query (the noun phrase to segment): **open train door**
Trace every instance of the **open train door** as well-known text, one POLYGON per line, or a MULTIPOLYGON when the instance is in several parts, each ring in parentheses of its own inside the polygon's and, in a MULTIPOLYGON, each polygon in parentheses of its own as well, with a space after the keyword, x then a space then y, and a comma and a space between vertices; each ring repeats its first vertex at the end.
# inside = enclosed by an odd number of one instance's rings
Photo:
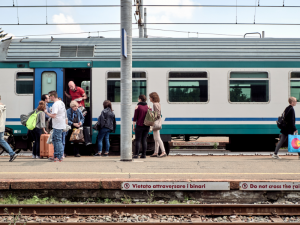
MULTIPOLYGON (((34 108, 37 108, 40 100, 41 102, 41 97, 43 94, 47 94, 51 91, 55 91, 58 93, 58 97, 64 99, 64 76, 63 69, 61 68, 37 68, 35 69, 34 80, 34 108)), ((49 106, 53 105, 49 102, 49 106)))

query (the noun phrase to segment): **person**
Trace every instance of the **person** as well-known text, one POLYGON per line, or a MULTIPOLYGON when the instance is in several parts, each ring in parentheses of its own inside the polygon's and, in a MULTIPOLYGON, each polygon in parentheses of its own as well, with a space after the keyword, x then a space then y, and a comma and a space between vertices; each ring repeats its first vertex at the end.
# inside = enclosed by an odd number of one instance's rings
MULTIPOLYGON (((46 106, 46 109, 48 113, 52 113, 50 111, 49 105, 48 107, 49 99, 49 95, 45 94, 43 95, 42 96, 41 100, 45 102, 46 106)), ((45 120, 48 121, 50 117, 49 116, 45 114, 45 120)))
POLYGON ((76 86, 74 82, 72 81, 71 80, 68 84, 69 88, 69 95, 65 90, 65 94, 68 98, 78 102, 80 108, 81 107, 85 107, 85 105, 84 100, 87 99, 87 96, 84 90, 80 87, 76 86))
POLYGON ((98 153, 97 153, 93 156, 101 156, 103 144, 102 145, 103 138, 105 139, 106 149, 104 155, 104 156, 108 156, 109 152, 110 145, 109 140, 109 135, 112 131, 114 133, 116 128, 116 124, 115 115, 113 112, 112 106, 110 101, 109 100, 105 100, 103 103, 104 110, 102 111, 100 116, 98 117, 98 121, 99 131, 97 139, 98 139, 98 153))
MULTIPOLYGON (((167 155, 165 150, 164 145, 161 139, 160 135, 160 131, 158 130, 153 130, 153 136, 155 143, 155 150, 154 154, 149 157, 166 157, 167 155), (159 148, 159 146, 162 152, 160 156, 158 154, 159 148)), ((158 120, 161 119, 161 108, 159 95, 155 92, 153 92, 149 95, 150 99, 150 103, 151 101, 153 104, 153 110, 157 112, 157 118, 158 120)))
POLYGON ((62 162, 63 147, 62 140, 62 133, 65 128, 66 130, 65 116, 66 112, 65 105, 63 102, 58 99, 58 96, 56 91, 51 91, 49 94, 50 100, 54 102, 53 107, 52 105, 52 110, 51 114, 46 111, 48 110, 45 110, 45 112, 48 116, 52 118, 52 127, 53 129, 52 140, 54 147, 54 156, 53 158, 49 158, 49 160, 53 162, 58 162, 56 161, 62 162))
POLYGON ((4 149, 0 150, 0 155, 3 154, 4 151, 8 152, 8 153, 10 156, 9 162, 10 162, 14 161, 17 157, 18 155, 12 150, 10 146, 4 139, 5 126, 6 120, 6 107, 1 101, 1 95, 0 98, 0 145, 4 149))
POLYGON ((146 158, 147 142, 147 138, 149 131, 150 127, 144 125, 144 120, 146 116, 149 107, 148 106, 146 100, 146 96, 141 94, 138 98, 138 102, 137 106, 135 110, 133 121, 133 132, 135 132, 135 138, 136 142, 135 151, 133 158, 138 158, 140 146, 142 141, 142 154, 140 158, 146 158))
POLYGON ((46 110, 47 112, 45 101, 40 101, 38 107, 29 114, 30 115, 36 112, 37 114, 36 125, 34 129, 29 131, 30 134, 34 142, 33 146, 32 157, 34 159, 39 159, 40 157, 40 138, 42 134, 42 130, 46 135, 47 133, 45 129, 46 127, 45 119, 45 115, 44 111, 46 110))
MULTIPOLYGON (((297 99, 294 97, 290 97, 288 100, 289 104, 290 104, 284 111, 286 126, 279 132, 281 132, 281 136, 280 140, 275 149, 275 151, 273 155, 272 154, 272 158, 278 159, 282 159, 278 156, 278 154, 280 148, 288 138, 288 134, 293 135, 294 133, 298 133, 298 132, 295 125, 295 114, 294 105, 295 107, 297 103, 297 99)), ((300 160, 300 153, 298 153, 299 158, 300 160)))
MULTIPOLYGON (((85 117, 82 115, 81 109, 80 111, 78 102, 73 100, 70 104, 70 108, 67 111, 68 125, 71 126, 71 130, 69 131, 66 139, 69 140, 70 140, 71 135, 74 128, 79 128, 83 125, 85 117)), ((74 156, 76 157, 80 157, 78 143, 70 143, 73 144, 73 148, 74 156)))
MULTIPOLYGON (((62 158, 65 158, 65 146, 66 142, 65 139, 66 141, 66 136, 68 132, 63 131, 62 134, 62 138, 63 150, 63 154, 62 158)), ((68 124, 67 113, 65 114, 66 124, 68 124)), ((59 97, 58 99, 61 101, 62 101, 62 98, 59 97)))

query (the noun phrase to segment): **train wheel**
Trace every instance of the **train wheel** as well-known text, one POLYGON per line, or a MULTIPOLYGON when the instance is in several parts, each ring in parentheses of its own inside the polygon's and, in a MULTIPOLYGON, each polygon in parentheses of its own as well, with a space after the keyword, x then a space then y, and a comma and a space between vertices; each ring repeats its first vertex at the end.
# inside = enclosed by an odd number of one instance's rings
POLYGON ((164 144, 165 150, 167 155, 169 155, 170 150, 170 146, 169 142, 164 142, 164 144))

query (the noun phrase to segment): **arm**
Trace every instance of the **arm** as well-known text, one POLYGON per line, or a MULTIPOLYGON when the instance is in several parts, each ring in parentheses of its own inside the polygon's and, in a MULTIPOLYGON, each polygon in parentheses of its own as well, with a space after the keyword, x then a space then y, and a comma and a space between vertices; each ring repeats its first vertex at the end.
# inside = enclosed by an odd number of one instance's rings
POLYGON ((79 111, 80 118, 79 122, 82 123, 79 125, 83 125, 85 120, 85 119, 81 111, 78 109, 79 111))
POLYGON ((136 109, 134 114, 133 123, 133 132, 135 132, 136 121, 137 121, 138 116, 139 112, 138 109, 136 109))
POLYGON ((294 109, 291 109, 292 112, 291 117, 292 123, 291 123, 293 126, 294 133, 295 132, 297 131, 295 124, 296 123, 295 118, 295 113, 294 109))
POLYGON ((47 115, 51 118, 56 118, 56 114, 51 114, 46 111, 48 110, 46 110, 44 111, 46 115, 47 115))
POLYGON ((64 92, 66 97, 70 99, 72 98, 71 95, 69 95, 66 91, 64 92))
POLYGON ((116 120, 114 115, 113 126, 113 133, 115 133, 116 129, 116 120))

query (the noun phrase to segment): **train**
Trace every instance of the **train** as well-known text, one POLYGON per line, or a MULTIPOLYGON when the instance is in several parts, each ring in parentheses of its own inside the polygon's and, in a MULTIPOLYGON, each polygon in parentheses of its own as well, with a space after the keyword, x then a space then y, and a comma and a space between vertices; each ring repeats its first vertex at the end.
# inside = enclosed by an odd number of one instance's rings
MULTIPOLYGON (((161 101, 163 125, 161 136, 166 148, 170 149, 169 143, 173 137, 183 136, 187 142, 191 136, 229 136, 229 143, 226 148, 233 151, 273 151, 280 131, 276 124, 276 120, 288 104, 288 97, 293 96, 300 100, 300 39, 250 38, 141 38, 133 40, 132 87, 132 116, 140 93, 148 96, 152 92, 158 92, 161 101)), ((55 89, 68 107, 70 102, 63 93, 68 90, 68 82, 72 80, 86 91, 87 97, 85 105, 88 112, 84 126, 90 127, 93 143, 96 144, 97 131, 92 129, 103 108, 102 102, 107 99, 111 101, 116 116, 117 132, 111 135, 112 152, 120 154, 120 128, 121 124, 120 111, 120 38, 50 38, 25 38, 8 40, 0 43, 0 93, 2 100, 7 106, 7 116, 6 125, 9 130, 11 143, 15 149, 29 150, 27 130, 20 122, 20 115, 25 114, 37 107, 42 95, 55 89)), ((150 133, 148 140, 149 150, 154 149, 153 139, 150 133)), ((295 106, 296 115, 300 106, 295 106)), ((299 117, 295 123, 299 125, 299 117)))

